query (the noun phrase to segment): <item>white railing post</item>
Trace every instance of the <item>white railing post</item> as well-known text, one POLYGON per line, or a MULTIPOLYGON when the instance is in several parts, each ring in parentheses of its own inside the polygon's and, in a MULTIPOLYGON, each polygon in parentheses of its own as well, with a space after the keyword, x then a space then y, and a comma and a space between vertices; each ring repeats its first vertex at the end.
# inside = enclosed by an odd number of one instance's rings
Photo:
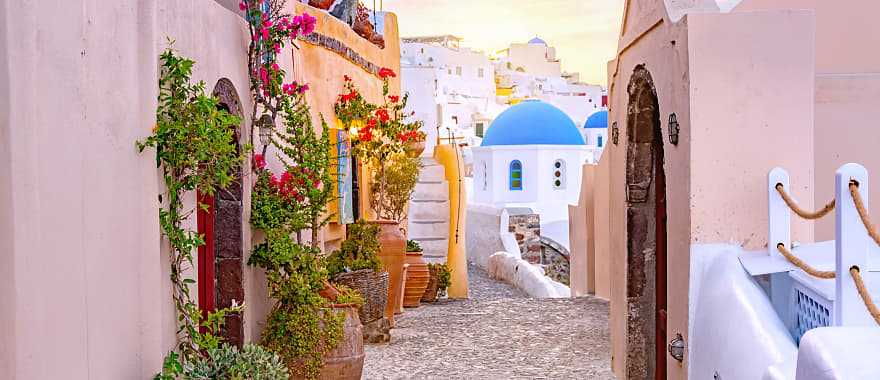
POLYGON ((787 248, 792 249, 791 242, 791 211, 782 198, 776 189, 776 185, 781 183, 784 187, 785 191, 790 191, 790 182, 788 172, 781 168, 777 167, 768 172, 768 252, 770 256, 785 260, 777 248, 778 243, 783 243, 787 248))
MULTIPOLYGON (((834 316, 834 326, 870 325, 874 323, 859 294, 850 271, 853 266, 858 266, 863 273, 867 274, 867 256, 870 251, 870 244, 874 244, 869 237, 865 226, 860 218, 849 189, 850 180, 856 180, 859 184, 859 190, 864 206, 868 208, 869 200, 868 173, 864 167, 853 163, 849 163, 839 168, 836 174, 835 186, 836 212, 836 266, 834 316)), ((866 280, 869 276, 863 275, 866 280)))

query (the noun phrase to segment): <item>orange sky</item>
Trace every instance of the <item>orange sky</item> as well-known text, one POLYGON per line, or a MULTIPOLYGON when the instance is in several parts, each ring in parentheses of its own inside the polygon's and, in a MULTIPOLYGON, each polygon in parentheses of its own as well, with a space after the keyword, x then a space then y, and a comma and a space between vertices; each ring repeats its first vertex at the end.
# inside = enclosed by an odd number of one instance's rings
MULTIPOLYGON (((607 80, 607 62, 614 57, 617 44, 623 0, 384 0, 384 10, 396 13, 399 19, 401 36, 452 34, 464 38, 463 45, 489 52, 493 52, 507 47, 510 42, 526 42, 537 35, 556 48, 564 70, 581 72, 582 81, 605 85, 607 80)), ((367 6, 372 7, 372 1, 364 0, 367 6)))

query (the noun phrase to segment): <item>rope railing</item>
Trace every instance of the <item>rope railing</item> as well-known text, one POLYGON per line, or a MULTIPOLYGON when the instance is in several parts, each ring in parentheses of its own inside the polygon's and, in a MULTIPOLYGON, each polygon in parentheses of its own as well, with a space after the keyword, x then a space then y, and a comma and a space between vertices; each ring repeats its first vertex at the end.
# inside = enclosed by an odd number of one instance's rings
POLYGON ((825 279, 833 279, 837 276, 835 271, 821 271, 814 268, 793 254, 783 243, 777 244, 777 248, 782 255, 791 263, 805 272, 815 277, 825 279))
POLYGON ((861 276, 859 267, 853 266, 850 271, 858 291, 858 292, 870 314, 878 325, 880 325, 880 310, 873 301, 861 276))
POLYGON ((857 181, 851 180, 849 184, 849 189, 860 218, 866 229, 869 236, 873 239, 876 244, 880 245, 880 235, 878 233, 869 216, 859 191, 859 185, 857 181))
POLYGON ((835 209, 836 201, 834 198, 820 210, 813 212, 802 209, 792 197, 786 192, 783 183, 778 183, 774 186, 787 206, 796 214, 804 219, 813 220, 821 218, 825 216, 835 209))

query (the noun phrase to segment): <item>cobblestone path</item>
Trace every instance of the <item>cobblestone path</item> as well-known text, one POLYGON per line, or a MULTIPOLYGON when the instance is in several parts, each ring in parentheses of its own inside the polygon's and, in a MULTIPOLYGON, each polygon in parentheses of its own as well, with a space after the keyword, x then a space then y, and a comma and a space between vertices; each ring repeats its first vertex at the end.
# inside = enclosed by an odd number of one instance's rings
POLYGON ((444 301, 414 309, 408 309, 398 321, 389 344, 367 346, 364 379, 613 379, 610 369, 610 341, 608 325, 608 302, 593 298, 550 300, 532 299, 513 287, 490 279, 484 271, 471 267, 469 271, 470 283, 470 299, 465 301, 444 301))

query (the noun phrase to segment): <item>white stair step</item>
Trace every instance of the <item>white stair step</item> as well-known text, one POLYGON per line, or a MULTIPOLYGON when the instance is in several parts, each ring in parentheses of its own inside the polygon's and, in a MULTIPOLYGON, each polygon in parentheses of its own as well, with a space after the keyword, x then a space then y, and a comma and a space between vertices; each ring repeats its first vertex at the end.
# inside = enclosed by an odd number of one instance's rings
POLYGON ((445 167, 438 165, 427 165, 423 166, 418 180, 433 181, 445 180, 445 167))
POLYGON ((449 226, 448 222, 444 220, 427 222, 421 222, 413 220, 409 222, 408 234, 410 239, 414 240, 436 238, 448 238, 449 232, 449 226))
POLYGON ((448 220, 450 214, 448 201, 437 202, 435 201, 411 201, 409 207, 409 211, 408 215, 411 220, 419 221, 428 220, 448 220))
POLYGON ((448 184, 444 181, 439 183, 417 183, 414 190, 412 198, 414 200, 432 200, 441 201, 448 200, 449 194, 449 189, 448 184))
POLYGON ((444 238, 440 239, 435 239, 425 240, 411 239, 418 241, 423 250, 423 253, 426 259, 429 258, 441 258, 445 259, 447 255, 448 247, 448 239, 444 238))

